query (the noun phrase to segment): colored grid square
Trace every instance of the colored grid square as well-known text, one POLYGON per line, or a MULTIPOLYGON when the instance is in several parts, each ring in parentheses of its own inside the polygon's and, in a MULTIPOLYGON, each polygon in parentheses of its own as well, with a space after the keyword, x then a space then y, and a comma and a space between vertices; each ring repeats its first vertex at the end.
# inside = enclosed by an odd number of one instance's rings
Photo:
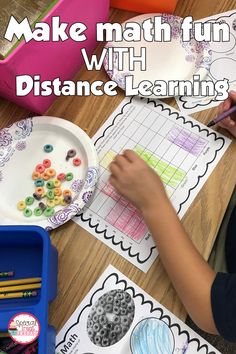
POLYGON ((100 164, 103 168, 108 169, 109 166, 112 161, 113 161, 117 154, 115 152, 111 151, 109 151, 103 158, 100 163, 100 164))

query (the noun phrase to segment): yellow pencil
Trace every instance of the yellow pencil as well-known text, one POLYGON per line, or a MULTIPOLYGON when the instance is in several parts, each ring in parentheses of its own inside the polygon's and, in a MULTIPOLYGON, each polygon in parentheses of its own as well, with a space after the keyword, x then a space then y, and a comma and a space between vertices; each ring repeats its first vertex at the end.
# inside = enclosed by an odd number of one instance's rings
POLYGON ((5 338, 9 337, 9 333, 7 332, 5 333, 0 333, 0 338, 5 338))
POLYGON ((7 292, 11 292, 27 290, 38 289, 42 288, 41 287, 41 283, 38 283, 34 284, 19 285, 15 286, 1 287, 0 288, 0 293, 7 292))
POLYGON ((36 297, 38 295, 37 291, 27 291, 23 292, 7 293, 0 294, 0 300, 2 299, 19 298, 23 298, 36 297))
POLYGON ((25 279, 20 279, 5 281, 0 281, 0 285, 1 287, 15 285, 28 284, 33 283, 37 283, 41 282, 42 279, 40 278, 27 278, 25 279))

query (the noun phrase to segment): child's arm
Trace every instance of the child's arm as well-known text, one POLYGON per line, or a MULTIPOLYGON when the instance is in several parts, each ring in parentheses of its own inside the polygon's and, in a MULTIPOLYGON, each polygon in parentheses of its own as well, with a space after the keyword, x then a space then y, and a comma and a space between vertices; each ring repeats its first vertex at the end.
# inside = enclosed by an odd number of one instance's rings
MULTIPOLYGON (((235 137, 236 137, 236 114, 234 114, 234 115, 225 119, 221 122, 218 125, 226 129, 235 137)), ((236 92, 232 91, 229 94, 229 98, 225 101, 220 104, 219 109, 219 114, 220 114, 230 109, 231 106, 236 105, 236 92)))
POLYGON ((157 174, 140 158, 132 151, 127 151, 122 155, 118 155, 110 167, 111 172, 110 183, 117 189, 120 194, 127 198, 139 209, 140 209, 152 235, 155 240, 163 263, 167 272, 187 311, 198 326, 204 330, 217 335, 217 330, 214 322, 211 305, 211 290, 216 274, 204 260, 194 246, 181 224, 166 194, 161 181, 157 174))

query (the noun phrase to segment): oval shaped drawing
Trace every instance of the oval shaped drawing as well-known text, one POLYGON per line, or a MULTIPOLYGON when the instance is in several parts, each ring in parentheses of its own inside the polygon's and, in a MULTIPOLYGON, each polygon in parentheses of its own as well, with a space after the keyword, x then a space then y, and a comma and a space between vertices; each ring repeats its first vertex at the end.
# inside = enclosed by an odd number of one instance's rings
POLYGON ((126 335, 130 328, 134 318, 135 308, 134 302, 131 296, 128 292, 119 289, 108 292, 101 296, 92 308, 87 321, 87 332, 90 339, 94 344, 100 347, 108 347, 117 343, 126 335))
POLYGON ((210 42, 210 46, 212 51, 218 53, 226 53, 234 49, 236 45, 236 39, 234 35, 235 34, 230 33, 230 40, 229 42, 225 42, 224 41, 223 46, 221 41, 219 42, 210 42))
POLYGON ((235 70, 232 69, 235 68, 236 62, 236 57, 235 59, 224 57, 217 59, 211 64, 210 73, 213 79, 217 80, 228 79, 230 83, 236 80, 236 74, 235 70))
POLYGON ((171 330, 167 324, 161 320, 154 318, 147 318, 138 323, 134 329, 131 336, 131 348, 132 354, 145 354, 149 353, 156 354, 173 354, 175 346, 174 336, 171 330))

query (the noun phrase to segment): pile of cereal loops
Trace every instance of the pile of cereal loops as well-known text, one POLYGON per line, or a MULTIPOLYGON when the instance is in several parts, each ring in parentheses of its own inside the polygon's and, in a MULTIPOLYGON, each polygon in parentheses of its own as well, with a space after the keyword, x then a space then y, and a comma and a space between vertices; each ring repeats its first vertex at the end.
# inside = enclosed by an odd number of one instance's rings
MULTIPOLYGON (((32 173, 32 180, 34 181, 34 185, 35 189, 32 196, 28 196, 23 200, 17 203, 17 210, 22 211, 25 217, 30 217, 33 215, 37 217, 43 215, 46 217, 52 217, 55 213, 55 207, 60 205, 65 206, 71 204, 73 200, 73 192, 69 189, 62 189, 63 182, 68 181, 72 181, 74 177, 72 172, 65 173, 61 173, 57 174, 56 170, 52 166, 51 160, 47 159, 44 159, 43 162, 37 165, 32 173), (33 210, 29 207, 33 207, 36 201, 38 204, 33 210)), ((48 153, 53 151, 53 147, 50 145, 44 145, 44 151, 48 153)), ((74 166, 78 166, 81 164, 81 160, 77 157, 73 163, 74 166)), ((71 156, 76 154, 75 150, 70 149, 67 154, 66 159, 68 162, 68 153, 71 156)))
POLYGON ((102 347, 107 347, 117 343, 124 337, 130 328, 134 318, 135 311, 135 307, 134 302, 129 293, 120 289, 116 290, 113 290, 101 296, 95 304, 92 309, 88 317, 87 324, 87 332, 90 339, 95 345, 102 347))

